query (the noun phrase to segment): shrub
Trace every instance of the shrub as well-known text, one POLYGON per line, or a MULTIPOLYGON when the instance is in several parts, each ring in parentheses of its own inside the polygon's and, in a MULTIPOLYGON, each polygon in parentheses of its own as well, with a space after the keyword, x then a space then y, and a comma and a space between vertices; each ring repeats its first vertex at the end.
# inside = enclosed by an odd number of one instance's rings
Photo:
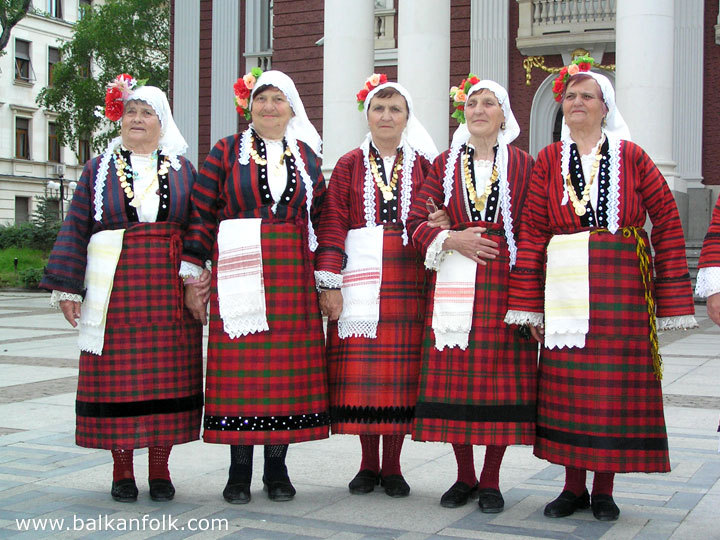
POLYGON ((29 268, 20 272, 19 275, 20 281, 24 287, 32 289, 37 288, 43 276, 43 268, 29 268))

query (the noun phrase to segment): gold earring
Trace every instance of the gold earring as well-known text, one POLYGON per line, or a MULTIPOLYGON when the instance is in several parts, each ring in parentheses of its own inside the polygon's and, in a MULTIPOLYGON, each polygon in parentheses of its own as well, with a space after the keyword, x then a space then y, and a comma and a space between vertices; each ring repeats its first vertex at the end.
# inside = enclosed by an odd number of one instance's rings
POLYGON ((505 130, 506 129, 506 125, 504 121, 501 124, 500 128, 501 130, 505 130))

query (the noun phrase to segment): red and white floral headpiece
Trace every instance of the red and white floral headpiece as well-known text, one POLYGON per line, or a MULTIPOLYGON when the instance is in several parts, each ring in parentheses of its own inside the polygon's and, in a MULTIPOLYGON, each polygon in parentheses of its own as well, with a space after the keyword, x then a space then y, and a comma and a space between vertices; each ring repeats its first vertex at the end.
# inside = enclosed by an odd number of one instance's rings
POLYGON ((122 117, 124 110, 124 104, 134 89, 144 85, 148 79, 138 80, 128 74, 124 73, 117 76, 112 82, 107 85, 105 100, 105 116, 112 121, 117 121, 122 117))
POLYGON ((359 111, 363 111, 368 94, 377 87, 388 82, 386 74, 373 73, 370 77, 367 78, 363 87, 356 95, 359 111))
POLYGON ((453 102, 455 109, 451 116, 456 119, 458 123, 463 124, 465 123, 464 109, 467 99, 469 90, 480 81, 479 77, 471 73, 469 73, 467 78, 462 81, 458 86, 451 87, 450 92, 450 96, 453 102))
POLYGON ((562 68, 556 78, 552 89, 555 101, 560 102, 564 93, 568 79, 572 76, 584 72, 590 72, 591 69, 596 62, 593 58, 587 55, 575 57, 569 65, 562 68))

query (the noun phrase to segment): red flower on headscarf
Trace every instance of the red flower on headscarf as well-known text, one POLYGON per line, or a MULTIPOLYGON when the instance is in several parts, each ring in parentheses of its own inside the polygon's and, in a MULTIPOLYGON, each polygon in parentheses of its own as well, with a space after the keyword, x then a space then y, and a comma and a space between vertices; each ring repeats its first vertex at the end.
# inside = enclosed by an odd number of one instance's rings
POLYGON ((124 109, 124 105, 122 101, 118 100, 113 100, 109 102, 106 101, 105 113, 106 117, 112 121, 117 121, 122 117, 124 109))

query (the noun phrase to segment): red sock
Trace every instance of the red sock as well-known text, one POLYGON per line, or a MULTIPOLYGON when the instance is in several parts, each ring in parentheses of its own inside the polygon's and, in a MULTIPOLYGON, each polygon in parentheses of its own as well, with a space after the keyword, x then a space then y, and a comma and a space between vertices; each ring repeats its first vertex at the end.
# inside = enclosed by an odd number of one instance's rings
POLYGON ((577 496, 582 495, 586 489, 586 475, 587 471, 584 469, 579 469, 566 467, 566 477, 564 490, 568 490, 577 496))
POLYGON ((593 496, 602 494, 612 496, 614 484, 614 477, 615 473, 609 473, 595 472, 594 477, 592 493, 593 496))
POLYGON ((484 464, 479 481, 479 488, 484 489, 488 488, 499 489, 499 474, 502 461, 507 446, 491 445, 487 445, 486 450, 484 464))
POLYGON ((404 440, 404 435, 383 435, 382 473, 384 477, 395 475, 401 475, 400 455, 404 440))
POLYGON ((455 455, 458 469, 457 480, 458 482, 462 482, 472 487, 477 483, 477 479, 475 473, 473 453, 473 445, 457 444, 452 444, 455 455))
POLYGON ((113 459, 113 481, 118 481, 122 479, 134 479, 133 458, 133 449, 113 449, 111 451, 113 459))
POLYGON ((380 459, 379 455, 380 435, 360 435, 360 440, 362 451, 362 459, 361 461, 360 470, 370 470, 376 473, 380 471, 380 459))
POLYGON ((155 446, 149 448, 149 471, 148 478, 151 480, 161 479, 170 480, 170 477, 168 467, 168 461, 172 446, 155 446))

